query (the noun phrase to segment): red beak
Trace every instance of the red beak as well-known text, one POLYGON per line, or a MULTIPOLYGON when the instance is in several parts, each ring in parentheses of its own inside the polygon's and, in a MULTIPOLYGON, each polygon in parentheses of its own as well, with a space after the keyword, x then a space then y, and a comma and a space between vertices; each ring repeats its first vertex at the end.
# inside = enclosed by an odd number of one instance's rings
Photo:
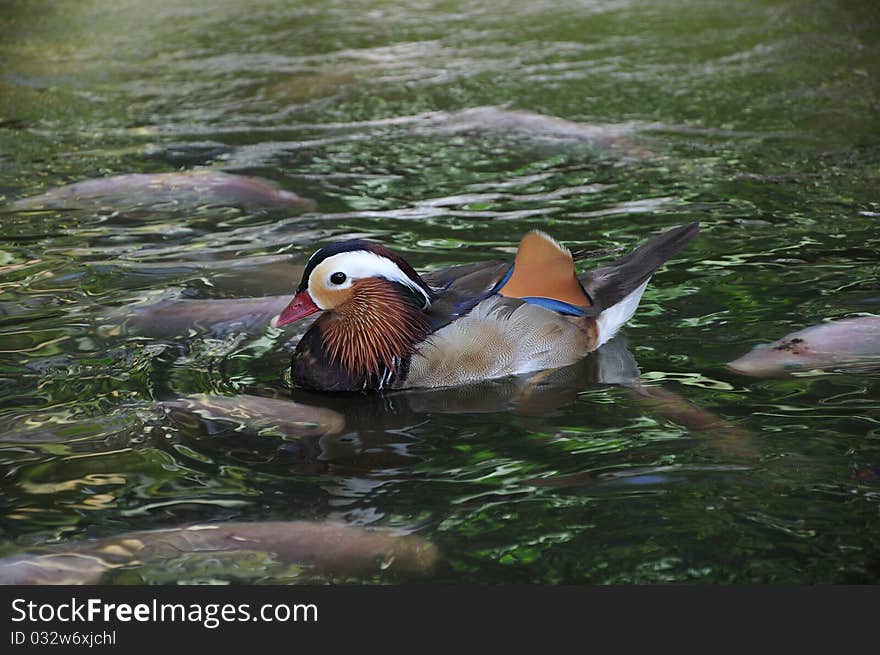
POLYGON ((290 303, 281 313, 273 318, 269 324, 273 327, 280 327, 294 322, 321 310, 316 306, 307 291, 302 291, 294 296, 293 300, 290 303))

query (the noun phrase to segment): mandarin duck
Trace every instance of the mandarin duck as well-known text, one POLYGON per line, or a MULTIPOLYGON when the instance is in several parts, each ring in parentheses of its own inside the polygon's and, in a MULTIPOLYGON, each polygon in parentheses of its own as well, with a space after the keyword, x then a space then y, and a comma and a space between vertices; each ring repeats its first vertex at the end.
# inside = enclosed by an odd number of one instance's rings
POLYGON ((458 266, 419 274, 403 259, 381 244, 362 240, 342 241, 319 249, 309 258, 293 300, 270 323, 279 328, 318 312, 324 312, 303 335, 292 357, 291 372, 294 385, 317 391, 372 391, 386 389, 446 387, 571 365, 612 338, 635 311, 651 276, 662 264, 688 244, 699 231, 697 222, 661 233, 620 259, 577 275, 574 262, 581 259, 542 231, 531 231, 522 238, 513 262, 496 260, 458 266))

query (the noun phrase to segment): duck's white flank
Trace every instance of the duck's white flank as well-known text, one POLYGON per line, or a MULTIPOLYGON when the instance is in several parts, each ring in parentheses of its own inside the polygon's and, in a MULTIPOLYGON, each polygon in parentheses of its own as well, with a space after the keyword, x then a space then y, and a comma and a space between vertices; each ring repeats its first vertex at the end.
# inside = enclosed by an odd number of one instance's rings
POLYGON ((634 314, 650 279, 650 278, 616 304, 602 311, 597 319, 598 337, 597 348, 612 338, 618 331, 634 314))
POLYGON ((411 361, 406 385, 410 387, 428 387, 451 386, 568 365, 577 361, 592 349, 590 334, 582 328, 581 321, 575 317, 565 316, 533 304, 511 305, 509 300, 499 296, 493 296, 481 303, 468 314, 435 332, 419 346, 411 361))

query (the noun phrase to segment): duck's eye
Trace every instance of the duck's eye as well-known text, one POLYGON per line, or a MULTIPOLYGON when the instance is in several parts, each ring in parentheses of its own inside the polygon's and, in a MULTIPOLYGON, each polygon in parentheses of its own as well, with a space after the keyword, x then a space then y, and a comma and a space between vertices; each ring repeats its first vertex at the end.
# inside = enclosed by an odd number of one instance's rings
POLYGON ((346 280, 346 275, 341 272, 335 272, 330 276, 330 280, 332 284, 339 285, 343 284, 346 280))

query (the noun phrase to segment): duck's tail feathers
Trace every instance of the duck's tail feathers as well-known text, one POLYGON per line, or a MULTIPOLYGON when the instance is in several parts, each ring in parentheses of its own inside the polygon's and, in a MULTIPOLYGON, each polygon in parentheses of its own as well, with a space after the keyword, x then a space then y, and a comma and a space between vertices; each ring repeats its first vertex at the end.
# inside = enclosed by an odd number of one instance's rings
POLYGON ((650 279, 657 269, 686 246, 699 232, 699 224, 695 223, 673 228, 655 237, 618 260, 585 273, 578 277, 580 282, 593 301, 599 314, 598 320, 600 345, 612 337, 618 330, 634 313, 650 279))

